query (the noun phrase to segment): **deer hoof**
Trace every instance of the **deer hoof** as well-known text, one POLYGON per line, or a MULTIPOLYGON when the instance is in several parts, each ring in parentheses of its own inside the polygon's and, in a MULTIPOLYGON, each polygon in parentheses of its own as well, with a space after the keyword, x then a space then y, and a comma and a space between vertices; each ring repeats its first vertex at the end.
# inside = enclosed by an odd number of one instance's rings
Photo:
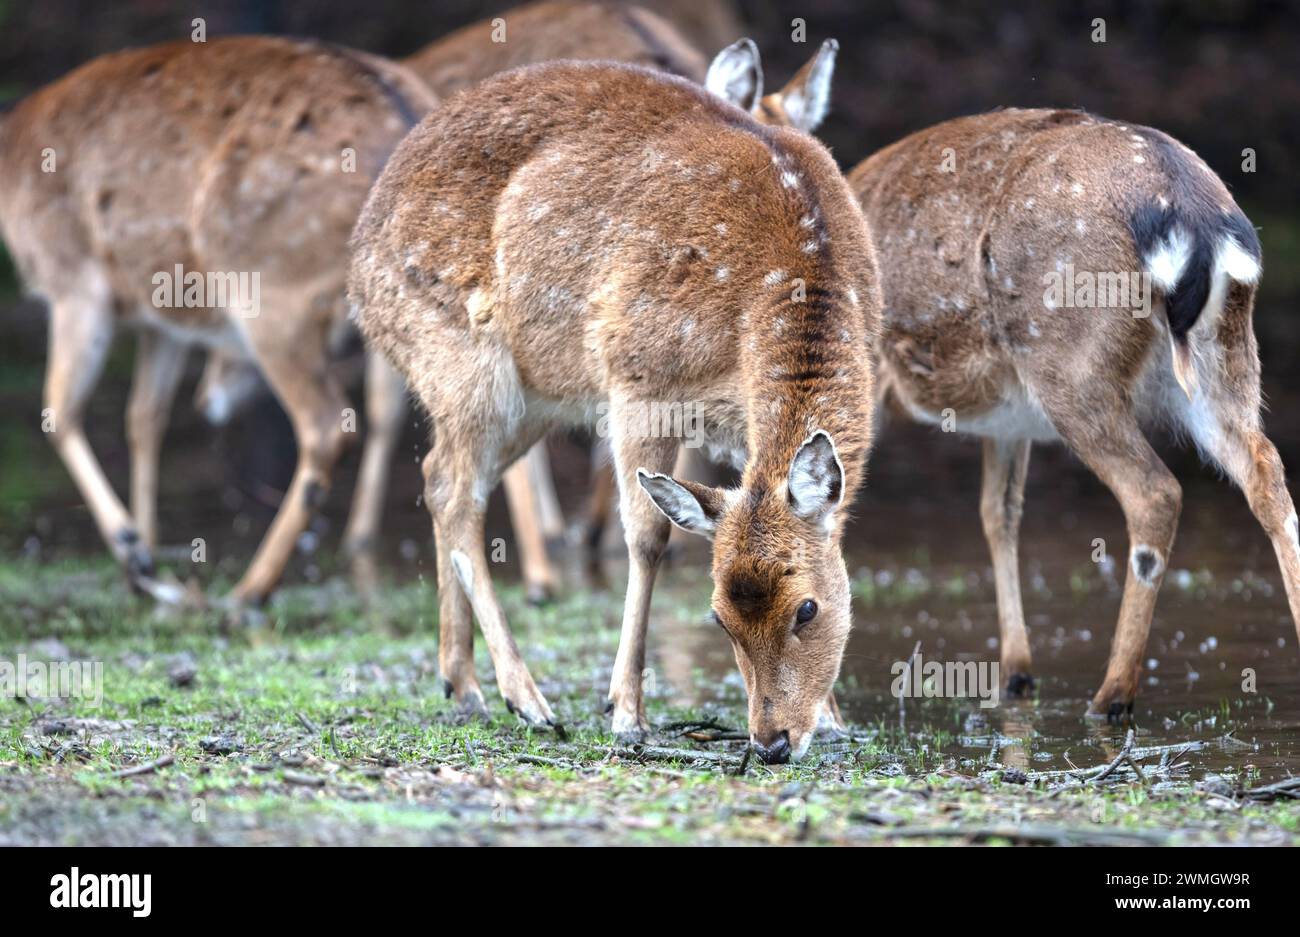
POLYGON ((1006 685, 1005 692, 1008 697, 1021 698, 1031 696, 1035 688, 1034 678, 1029 673, 1017 673, 1011 674, 1006 685))

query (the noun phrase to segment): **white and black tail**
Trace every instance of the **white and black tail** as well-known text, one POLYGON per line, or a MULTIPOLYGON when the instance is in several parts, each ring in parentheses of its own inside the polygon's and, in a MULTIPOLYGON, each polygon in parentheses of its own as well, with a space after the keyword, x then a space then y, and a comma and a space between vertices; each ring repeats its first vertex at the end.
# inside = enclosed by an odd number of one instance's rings
POLYGON ((1186 147, 1157 130, 1141 129, 1165 178, 1165 191, 1148 193, 1130 216, 1130 227, 1141 265, 1151 280, 1152 290, 1163 299, 1174 360, 1174 375, 1189 399, 1197 389, 1190 334, 1197 322, 1217 320, 1233 282, 1252 287, 1260 279, 1261 259, 1260 241, 1254 227, 1209 168, 1186 147))
POLYGON ((1261 246, 1254 228, 1209 169, 1195 155, 1167 135, 1146 128, 1140 131, 1150 145, 1165 178, 1165 192, 1143 194, 1145 198, 1130 214, 1130 227, 1143 270, 1149 277, 1153 290, 1163 301, 1172 346, 1174 375, 1190 399, 1197 385, 1189 334, 1199 322, 1212 322, 1222 314, 1232 283, 1253 286, 1261 274, 1261 246))

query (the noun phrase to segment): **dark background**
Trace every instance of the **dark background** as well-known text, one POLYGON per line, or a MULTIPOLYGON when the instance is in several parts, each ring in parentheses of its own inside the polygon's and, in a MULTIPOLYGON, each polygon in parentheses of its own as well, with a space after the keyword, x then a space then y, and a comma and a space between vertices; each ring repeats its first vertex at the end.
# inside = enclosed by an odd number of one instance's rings
MULTIPOLYGON (((1266 269, 1256 315, 1271 411, 1267 425, 1289 466, 1300 465, 1300 397, 1295 391, 1300 246, 1299 187, 1293 156, 1300 141, 1300 6, 1285 2, 1026 3, 830 0, 743 2, 718 9, 718 0, 647 2, 672 18, 734 23, 762 47, 770 90, 780 86, 827 36, 842 43, 830 118, 820 133, 846 169, 887 143, 939 120, 1005 105, 1082 107, 1110 117, 1156 126, 1184 140, 1220 174, 1261 231, 1266 269), (807 44, 789 40, 793 17, 807 20, 807 44), (1257 172, 1241 171, 1245 147, 1257 154, 1257 172), (1092 41, 1095 18, 1105 19, 1106 42, 1092 41)), ((231 0, 190 4, 150 0, 20 2, 0 0, 0 101, 20 96, 106 51, 188 36, 194 16, 205 17, 209 34, 267 32, 314 36, 393 56, 407 55, 449 30, 510 8, 506 2, 378 0, 231 0)), ((19 297, 7 259, 0 255, 0 548, 35 553, 89 552, 101 549, 77 493, 39 431, 40 388, 45 350, 44 309, 19 297)), ((180 542, 179 522, 211 524, 251 551, 292 468, 289 426, 269 401, 223 431, 204 426, 182 389, 164 455, 161 515, 163 541, 180 542)), ((956 516, 977 532, 978 444, 918 428, 893 425, 882 434, 859 512, 869 513, 874 502, 910 505, 919 526, 956 516)), ((92 412, 92 443, 122 492, 127 480, 123 417, 133 343, 121 335, 92 412)), ((1074 511, 1105 496, 1097 481, 1060 449, 1036 451, 1029 486, 1030 510, 1074 511)), ((390 553, 411 557, 429 529, 424 509, 414 506, 423 431, 415 417, 393 476, 390 553)), ((1188 490, 1188 509, 1200 496, 1239 501, 1189 454, 1161 442, 1161 449, 1188 490)), ((576 508, 587 481, 582 449, 560 440, 553 444, 562 498, 576 508)), ((318 532, 329 547, 343 522, 357 456, 348 454, 318 532)), ((706 37, 699 23, 686 29, 708 53, 735 36, 706 37)))

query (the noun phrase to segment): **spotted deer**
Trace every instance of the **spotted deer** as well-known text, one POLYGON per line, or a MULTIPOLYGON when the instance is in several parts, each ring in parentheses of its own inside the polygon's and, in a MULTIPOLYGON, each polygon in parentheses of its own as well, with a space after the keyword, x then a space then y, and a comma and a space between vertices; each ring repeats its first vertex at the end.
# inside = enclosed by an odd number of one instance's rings
MULTIPOLYGON (((831 83, 839 44, 835 39, 826 40, 785 86, 774 92, 764 94, 763 74, 758 47, 751 39, 741 39, 721 50, 710 64, 704 82, 709 91, 749 112, 759 122, 776 126, 789 126, 811 134, 822 124, 829 110, 831 83)), ((606 459, 598 458, 594 461, 592 489, 581 524, 580 538, 586 552, 585 563, 594 581, 605 581, 601 551, 601 543, 612 512, 616 489, 612 465, 606 459)), ((698 463, 686 457, 688 450, 683 449, 675 470, 676 475, 700 474, 698 463)))
POLYGON ((872 371, 862 349, 875 325, 879 302, 873 250, 857 204, 826 149, 802 132, 765 126, 691 82, 623 64, 563 62, 516 69, 457 95, 423 121, 397 149, 368 199, 354 235, 349 288, 361 332, 403 374, 433 419, 432 448, 424 463, 427 505, 435 527, 440 602, 439 664, 448 695, 474 710, 485 707, 472 656, 472 615, 483 631, 506 706, 531 724, 557 723, 521 656, 494 592, 483 532, 485 501, 504 469, 555 425, 609 420, 630 568, 620 645, 608 693, 613 730, 637 738, 647 730, 642 683, 651 592, 670 523, 713 539, 714 616, 730 638, 748 691, 750 734, 760 758, 779 762, 804 753, 820 720, 831 718, 830 695, 850 626, 848 577, 839 549, 846 508, 861 481, 872 425, 872 371), (723 491, 669 478, 679 440, 646 432, 639 418, 654 403, 700 401, 710 443, 745 457, 741 487, 723 491))
POLYGON ((219 38, 203 43, 179 42, 102 56, 19 103, 0 126, 0 229, 28 286, 50 304, 50 348, 45 387, 45 414, 51 441, 80 489, 107 545, 139 589, 174 598, 154 577, 151 554, 157 538, 155 509, 160 443, 189 347, 213 348, 238 379, 214 375, 199 390, 218 416, 230 403, 210 395, 248 384, 254 369, 263 376, 290 416, 299 450, 293 481, 251 564, 232 592, 236 603, 260 603, 278 583, 299 536, 327 492, 332 464, 344 444, 347 401, 327 370, 329 336, 345 318, 343 299, 345 246, 367 190, 393 147, 435 100, 422 83, 399 67, 369 55, 321 43, 264 38, 219 38), (84 417, 117 326, 128 325, 140 333, 126 423, 131 453, 130 510, 120 501, 87 442, 84 417), (221 282, 241 284, 222 294, 221 282))
MULTIPOLYGON (((655 68, 698 81, 705 80, 708 61, 673 24, 657 13, 637 5, 587 0, 547 0, 510 9, 498 16, 473 23, 431 43, 402 62, 443 99, 499 72, 519 66, 557 59, 620 61, 655 68)), ((401 378, 380 362, 368 360, 366 376, 367 440, 343 542, 344 552, 352 558, 354 578, 364 588, 372 587, 377 577, 375 549, 378 542, 390 468, 406 409, 406 392, 401 378)), ((543 602, 553 594, 559 578, 545 550, 547 540, 563 537, 563 519, 555 493, 544 444, 539 443, 503 477, 527 595, 532 602, 543 602)), ((256 374, 213 352, 205 370, 196 402, 212 422, 223 422, 257 390, 256 374)), ((695 18, 715 31, 727 28, 726 4, 714 4, 712 10, 695 18)), ((659 0, 654 4, 679 18, 687 14, 682 3, 659 0)))
POLYGON ((1131 716, 1158 588, 1168 565, 1181 503, 1181 487, 1148 443, 1142 428, 1161 421, 1184 433, 1242 489, 1277 553, 1293 616, 1300 624, 1300 552, 1296 517, 1277 452, 1262 430, 1259 361, 1251 322, 1262 257, 1256 232, 1215 173, 1189 149, 1160 131, 1074 111, 1013 109, 948 121, 908 137, 861 162, 848 178, 878 239, 886 307, 879 351, 880 389, 920 421, 941 422, 984 439, 981 516, 993 559, 1003 668, 1013 692, 1033 687, 1018 571, 1018 532, 1031 443, 1060 440, 1111 489, 1123 509, 1129 536, 1128 571, 1106 674, 1088 713, 1114 720, 1131 716))

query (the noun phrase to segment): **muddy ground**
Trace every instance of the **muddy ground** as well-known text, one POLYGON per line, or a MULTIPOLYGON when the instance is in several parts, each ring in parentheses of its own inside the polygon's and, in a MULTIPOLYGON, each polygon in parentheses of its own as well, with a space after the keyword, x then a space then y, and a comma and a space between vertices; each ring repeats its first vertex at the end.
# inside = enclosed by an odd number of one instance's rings
MULTIPOLYGON (((839 690, 852 736, 818 743, 800 765, 769 767, 743 757, 744 693, 722 635, 704 621, 709 583, 691 562, 680 562, 664 576, 652 627, 649 716, 658 729, 647 745, 628 749, 609 736, 601 710, 617 641, 619 602, 615 595, 575 588, 551 608, 532 609, 509 584, 503 597, 525 657, 567 729, 567 738, 522 727, 500 702, 480 640, 479 666, 494 718, 466 720, 443 695, 436 674, 436 600, 430 583, 420 573, 366 603, 328 569, 319 584, 290 586, 258 622, 233 622, 219 612, 167 614, 128 594, 117 573, 104 561, 7 562, 0 570, 0 646, 6 659, 102 663, 102 699, 0 699, 0 844, 767 843, 1295 844, 1300 841, 1300 790, 1288 781, 1300 763, 1300 678, 1286 605, 1269 581, 1208 569, 1175 571, 1165 590, 1128 760, 1126 730, 1082 719, 1087 697, 1099 675, 1118 592, 1106 564, 1033 570, 1026 579, 1040 689, 1035 699, 982 708, 972 699, 894 699, 889 666, 922 642, 922 652, 941 659, 992 660, 993 589, 982 566, 919 561, 855 567, 856 627, 839 690), (1242 692, 1242 669, 1256 672, 1256 693, 1242 692)), ((190 569, 177 561, 172 569, 221 591, 235 569, 190 569)))

